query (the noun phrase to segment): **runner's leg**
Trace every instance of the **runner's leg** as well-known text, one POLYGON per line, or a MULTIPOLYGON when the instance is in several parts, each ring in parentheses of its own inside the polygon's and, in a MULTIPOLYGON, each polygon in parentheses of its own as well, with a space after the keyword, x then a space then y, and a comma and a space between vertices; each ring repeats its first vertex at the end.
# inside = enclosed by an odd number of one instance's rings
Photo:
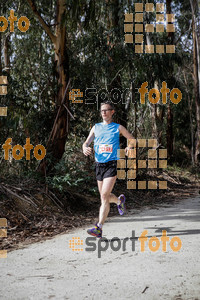
MULTIPOLYGON (((119 199, 112 193, 110 193, 109 201, 110 203, 114 203, 118 204, 119 199)), ((102 184, 103 186, 103 181, 98 181, 97 179, 98 189, 101 196, 102 184)))
POLYGON ((114 194, 110 195, 116 181, 117 176, 112 177, 104 178, 101 190, 101 205, 99 213, 99 224, 104 224, 105 220, 107 217, 110 210, 110 199, 112 202, 116 199, 111 195, 115 195, 114 194))
POLYGON ((101 196, 102 184, 103 186, 103 181, 101 181, 97 180, 98 188, 100 194, 101 196))
POLYGON ((119 199, 112 193, 110 195, 109 201, 110 203, 114 203, 118 204, 119 199))

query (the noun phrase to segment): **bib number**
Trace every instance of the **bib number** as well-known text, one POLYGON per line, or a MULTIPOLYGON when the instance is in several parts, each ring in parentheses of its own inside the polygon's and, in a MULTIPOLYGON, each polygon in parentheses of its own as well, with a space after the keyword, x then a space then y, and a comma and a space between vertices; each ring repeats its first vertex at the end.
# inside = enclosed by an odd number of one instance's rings
POLYGON ((113 149, 113 145, 112 145, 103 144, 99 145, 99 153, 112 153, 113 149))

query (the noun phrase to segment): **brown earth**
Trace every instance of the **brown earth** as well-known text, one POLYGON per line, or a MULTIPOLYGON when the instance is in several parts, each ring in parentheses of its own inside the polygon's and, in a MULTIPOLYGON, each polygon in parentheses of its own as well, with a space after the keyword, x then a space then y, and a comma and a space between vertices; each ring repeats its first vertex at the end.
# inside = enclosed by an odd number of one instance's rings
MULTIPOLYGON (((68 232, 74 228, 93 223, 97 220, 99 211, 100 201, 99 196, 92 196, 88 194, 75 191, 74 189, 68 189, 63 195, 54 192, 50 190, 46 191, 44 186, 31 186, 27 183, 16 187, 14 184, 10 185, 1 182, 0 187, 0 191, 4 191, 0 199, 0 204, 1 218, 7 218, 8 223, 7 232, 7 238, 0 238, 1 248, 9 251, 21 248, 25 245, 39 241, 49 239, 58 234, 68 232)), ((165 172, 162 176, 168 183, 168 190, 128 190, 124 181, 117 180, 115 187, 113 192, 117 195, 125 193, 127 201, 127 210, 134 209, 141 209, 145 207, 158 208, 161 203, 171 203, 191 197, 199 193, 199 180, 193 175, 184 176, 180 172, 176 174, 175 173, 165 172)), ((113 216, 118 215, 117 206, 112 203, 109 216, 113 216)))

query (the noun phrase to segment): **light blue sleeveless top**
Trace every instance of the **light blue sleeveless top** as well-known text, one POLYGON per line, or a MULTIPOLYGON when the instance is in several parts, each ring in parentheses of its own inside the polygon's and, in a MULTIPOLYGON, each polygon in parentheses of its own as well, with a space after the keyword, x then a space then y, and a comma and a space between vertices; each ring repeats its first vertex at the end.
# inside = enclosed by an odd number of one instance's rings
POLYGON ((119 124, 113 122, 109 124, 105 124, 102 122, 95 124, 94 136, 95 135, 94 143, 95 157, 95 161, 101 163, 105 163, 109 161, 116 160, 120 159, 117 155, 117 149, 119 149, 119 128, 119 124))

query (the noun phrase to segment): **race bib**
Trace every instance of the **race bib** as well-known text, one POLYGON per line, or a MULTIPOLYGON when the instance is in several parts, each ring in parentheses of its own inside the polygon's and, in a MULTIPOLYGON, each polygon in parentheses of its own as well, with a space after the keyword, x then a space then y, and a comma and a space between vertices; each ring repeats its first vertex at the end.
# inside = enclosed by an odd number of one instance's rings
POLYGON ((102 145, 99 145, 99 153, 112 153, 113 149, 113 145, 104 144, 100 144, 102 145))

